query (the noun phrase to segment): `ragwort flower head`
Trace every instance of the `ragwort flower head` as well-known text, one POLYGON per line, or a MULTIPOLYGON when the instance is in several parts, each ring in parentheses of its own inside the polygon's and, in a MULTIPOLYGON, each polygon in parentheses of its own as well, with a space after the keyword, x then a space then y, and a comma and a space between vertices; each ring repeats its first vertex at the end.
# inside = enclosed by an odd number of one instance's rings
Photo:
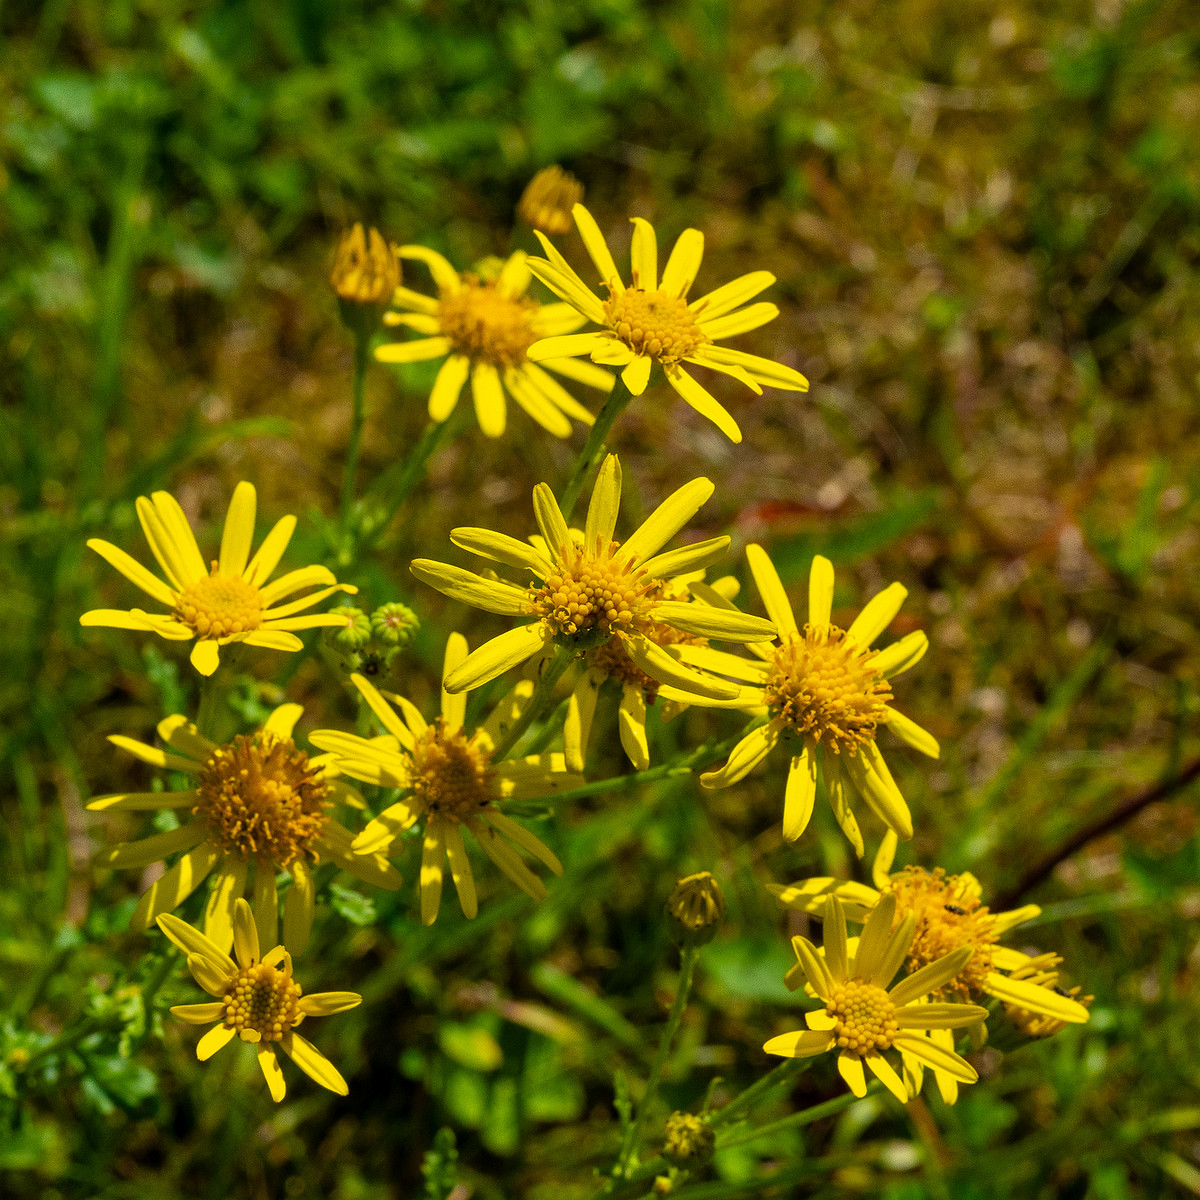
POLYGON ((234 643, 295 652, 304 646, 293 631, 321 627, 346 627, 348 618, 331 613, 295 615, 337 592, 357 593, 355 586, 338 583, 327 567, 315 565, 296 570, 268 583, 288 545, 296 524, 295 516, 281 517, 251 559, 256 510, 256 493, 252 484, 243 482, 235 489, 226 518, 218 557, 208 570, 184 512, 173 496, 162 491, 137 499, 136 508, 143 532, 168 582, 164 582, 122 550, 102 539, 89 539, 87 545, 150 596, 171 610, 166 614, 100 609, 81 615, 81 626, 101 626, 151 632, 170 640, 195 640, 190 662, 202 675, 211 675, 219 667, 219 647, 234 643), (295 601, 278 603, 311 586, 321 588, 295 601))
MULTIPOLYGON (((570 698, 562 736, 569 769, 583 771, 600 689, 609 681, 619 686, 618 730, 620 743, 629 759, 638 770, 648 769, 650 761, 646 722, 648 708, 657 704, 664 723, 671 721, 690 705, 708 705, 713 699, 710 695, 664 684, 641 668, 631 657, 622 638, 616 634, 605 643, 584 653, 585 667, 578 676, 570 698)), ((709 638, 657 621, 648 621, 642 631, 647 640, 669 653, 671 647, 687 645, 708 646, 709 638)), ((703 579, 703 570, 663 581, 649 599, 698 604, 690 597, 689 584, 703 579)), ((736 595, 737 580, 726 576, 711 586, 723 595, 736 595)), ((582 544, 583 532, 572 529, 572 537, 582 544)))
POLYGON ((286 872, 291 878, 283 913, 284 942, 292 953, 299 953, 309 941, 315 896, 312 866, 326 858, 363 881, 396 891, 402 878, 382 855, 360 854, 351 849, 352 833, 328 814, 335 801, 362 808, 362 799, 340 779, 331 754, 310 758, 291 738, 303 709, 288 703, 275 710, 255 735, 240 735, 220 746, 201 736, 187 719, 179 714, 160 721, 157 732, 169 749, 159 749, 118 734, 108 740, 150 765, 193 775, 196 785, 188 790, 114 794, 96 798, 86 806, 93 811, 190 810, 191 819, 172 831, 111 847, 97 855, 98 864, 114 868, 143 868, 178 853, 182 856, 144 892, 131 920, 132 929, 147 929, 158 915, 176 909, 212 872, 216 875, 205 912, 203 933, 224 951, 232 944, 235 902, 249 892, 262 941, 273 946, 278 936, 277 876, 286 872))
MULTIPOLYGON (((992 913, 981 902, 981 886, 972 874, 948 875, 939 868, 929 871, 912 865, 891 873, 898 838, 892 831, 887 831, 872 867, 875 886, 818 876, 786 886, 768 884, 768 889, 787 907, 822 918, 829 896, 836 897, 850 921, 866 924, 885 900, 893 912, 893 929, 907 921, 913 928, 905 959, 906 970, 914 974, 951 953, 967 949, 972 955, 960 973, 930 991, 931 998, 937 1002, 993 998, 1019 1007, 1047 1022, 1080 1023, 1088 1021, 1087 1009, 1070 996, 1059 993, 1041 979, 1029 978, 1031 965, 1041 961, 999 944, 1002 935, 1039 915, 1040 907, 1032 904, 1004 913, 992 913)), ((952 1104, 958 1093, 954 1078, 934 1070, 943 1098, 952 1104)), ((919 1091, 921 1076, 920 1063, 905 1063, 919 1091)), ((983 1022, 972 1032, 981 1043, 987 1035, 983 1022)), ((935 1041, 950 1037, 934 1030, 935 1041)), ((791 976, 789 986, 798 982, 798 975, 791 976)))
MULTIPOLYGON (((880 652, 869 648, 897 613, 908 592, 896 582, 874 597, 845 631, 830 622, 835 577, 830 561, 820 555, 814 558, 810 574, 808 622, 801 631, 776 570, 760 546, 747 546, 748 562, 767 611, 779 630, 779 644, 751 644, 760 662, 741 659, 705 648, 683 648, 683 660, 731 676, 749 685, 744 694, 767 711, 768 723, 752 731, 735 747, 725 767, 700 777, 704 787, 721 788, 739 782, 781 742, 792 750, 783 821, 784 839, 795 840, 805 831, 813 809, 818 771, 822 773, 836 819, 861 857, 864 843, 849 802, 851 785, 879 818, 903 840, 913 837, 911 814, 875 741, 879 727, 886 724, 907 744, 934 758, 940 754, 938 743, 929 733, 891 706, 890 679, 919 661, 929 645, 924 632, 912 632, 880 652)), ((712 603, 731 608, 731 603, 718 595, 705 593, 712 603)))
MULTIPOLYGON (((449 418, 469 377, 479 426, 488 438, 503 435, 507 419, 506 392, 541 426, 559 438, 571 435, 571 418, 590 425, 595 418, 545 370, 527 358, 527 349, 539 339, 576 329, 584 320, 567 304, 541 304, 525 295, 532 277, 523 251, 512 254, 494 281, 456 271, 443 256, 422 246, 402 246, 400 256, 427 263, 439 292, 436 299, 401 286, 394 294, 394 305, 402 311, 385 314, 385 324, 405 327, 425 336, 420 340, 379 345, 374 355, 381 362, 407 363, 445 358, 429 397, 429 418, 440 423, 449 418)), ((565 357, 547 356, 543 365, 558 374, 606 393, 613 387, 612 375, 600 368, 565 357)))
POLYGON ((548 485, 538 484, 532 500, 546 553, 529 543, 482 528, 464 527, 451 530, 451 540, 464 549, 532 574, 534 580, 524 588, 429 559, 415 559, 410 568, 419 579, 452 598, 495 613, 535 618, 479 647, 447 677, 446 686, 452 692, 475 688, 542 652, 553 642, 581 654, 619 638, 632 661, 650 677, 694 695, 736 700, 742 690, 682 665, 675 655, 680 646, 662 647, 647 635, 655 623, 700 636, 746 642, 772 636, 774 626, 766 620, 711 606, 658 599, 664 580, 683 572, 702 569, 724 554, 730 538, 721 536, 663 553, 661 548, 686 524, 712 494, 713 486, 706 478, 694 479, 667 498, 625 542, 613 540, 621 493, 621 471, 616 455, 609 455, 602 466, 590 502, 582 544, 576 542, 548 485))
POLYGON ((401 270, 395 246, 388 243, 375 227, 365 232, 362 223, 356 223, 339 241, 330 275, 330 283, 340 300, 350 304, 377 307, 387 303, 401 282, 401 270))
MULTIPOLYGON (((464 729, 466 695, 442 690, 440 717, 428 723, 409 700, 391 693, 380 693, 368 680, 356 675, 351 679, 387 732, 384 737, 368 739, 334 730, 316 731, 309 740, 335 755, 340 770, 351 777, 383 787, 405 790, 406 796, 370 822, 352 844, 358 853, 379 854, 389 849, 397 837, 424 819, 420 888, 422 920, 431 925, 438 915, 443 883, 443 862, 447 858, 464 915, 473 919, 479 910, 474 878, 462 834, 468 830, 500 870, 535 900, 545 899, 546 887, 517 854, 518 847, 561 876, 560 860, 539 839, 502 810, 506 802, 533 799, 582 784, 582 777, 567 772, 562 754, 550 753, 494 762, 493 751, 532 694, 533 685, 522 681, 470 735, 464 729)), ((467 640, 455 632, 448 640, 444 662, 444 679, 467 657, 467 640)))
POLYGON ((275 1102, 283 1100, 286 1089, 275 1048, 282 1048, 315 1082, 339 1095, 349 1094, 344 1078, 319 1050, 294 1030, 308 1017, 328 1016, 360 1005, 362 996, 351 992, 324 992, 305 996, 293 975, 291 954, 281 945, 261 956, 259 932, 248 904, 239 898, 233 912, 233 947, 237 961, 205 935, 171 914, 158 915, 157 922, 163 933, 187 956, 187 965, 198 985, 217 999, 212 1002, 175 1006, 170 1011, 179 1021, 199 1025, 215 1023, 197 1044, 197 1057, 204 1062, 236 1037, 256 1046, 259 1064, 275 1102))
POLYGON ((572 222, 572 208, 583 200, 584 190, 582 184, 569 172, 557 165, 551 165, 537 172, 526 187, 518 203, 517 212, 519 219, 532 228, 550 236, 561 236, 570 230, 572 222))
POLYGON ((642 218, 633 218, 631 286, 626 287, 593 216, 579 203, 572 213, 606 294, 602 299, 593 292, 543 234, 538 234, 548 259, 529 259, 529 267, 549 289, 603 329, 589 333, 548 335, 528 351, 532 361, 589 355, 594 362, 623 368, 622 381, 634 397, 646 390, 653 364, 660 363, 671 386, 691 406, 735 442, 741 442, 740 428, 726 410, 682 365, 704 366, 731 376, 761 395, 763 385, 794 391, 808 391, 808 381, 799 372, 768 359, 716 345, 717 341, 756 329, 779 315, 776 305, 764 302, 741 306, 775 282, 773 274, 762 270, 745 275, 688 304, 686 299, 702 261, 704 240, 702 232, 689 228, 680 235, 659 279, 654 228, 642 218))
POLYGON ((975 1025, 986 1017, 986 1010, 974 1004, 932 1003, 925 998, 954 978, 970 960, 970 948, 957 949, 888 987, 906 957, 914 926, 911 917, 895 922, 895 897, 885 897, 873 912, 855 946, 848 943, 845 913, 837 896, 826 898, 823 955, 805 937, 792 938, 800 970, 814 994, 825 1003, 825 1008, 806 1013, 808 1029, 771 1038, 763 1047, 767 1053, 790 1057, 809 1057, 837 1048, 839 1072, 857 1097, 866 1095, 864 1064, 902 1104, 910 1100, 909 1090, 882 1052, 891 1048, 960 1082, 973 1083, 978 1077, 973 1067, 953 1051, 926 1035, 975 1025))
MULTIPOLYGON (((1082 989, 1078 984, 1066 990, 1060 984, 1059 967, 1063 960, 1059 954, 1045 953, 1031 958, 1024 965, 1013 970, 1009 977, 1010 982, 1024 982, 1053 993, 1057 997, 1075 1001, 1085 1009, 1089 1009, 1095 996, 1081 994, 1082 989)), ((1006 1002, 1004 1006, 1007 1017, 1022 1033, 1031 1038, 1040 1039, 1052 1036, 1062 1031, 1069 1022, 1061 1017, 1047 1014, 1044 1009, 1034 1010, 1023 1005, 1006 1002)))

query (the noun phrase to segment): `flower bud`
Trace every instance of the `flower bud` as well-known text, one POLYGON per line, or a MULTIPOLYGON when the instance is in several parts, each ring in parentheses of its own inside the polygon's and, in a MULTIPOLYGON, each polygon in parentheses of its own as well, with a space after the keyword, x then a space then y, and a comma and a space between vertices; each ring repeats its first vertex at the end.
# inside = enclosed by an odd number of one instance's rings
POLYGON ((365 613, 353 606, 339 606, 330 610, 330 614, 345 617, 348 623, 345 627, 331 627, 324 633, 330 645, 342 651, 359 650, 363 648, 369 643, 372 633, 371 624, 365 613))
POLYGON ((407 646, 418 631, 420 623, 418 618, 411 608, 399 602, 389 602, 378 607, 371 615, 370 626, 373 636, 381 645, 399 650, 407 646))
POLYGON ((583 200, 584 189, 575 177, 555 164, 540 170, 525 188, 517 207, 518 218, 534 229, 551 236, 561 236, 572 228, 572 207, 583 200))
POLYGON ((715 936, 717 926, 724 916, 725 908, 723 896, 716 880, 712 874, 706 871, 694 874, 679 880, 668 900, 666 908, 682 934, 683 940, 699 945, 705 944, 715 936))
POLYGON ((665 1138, 662 1152, 667 1161, 678 1167, 699 1167, 711 1160, 715 1145, 715 1133, 700 1116, 677 1111, 668 1118, 665 1128, 665 1138))
POLYGON ((352 229, 343 235, 338 245, 330 275, 330 283, 342 302, 357 305, 383 306, 388 302, 401 281, 400 262, 394 245, 389 245, 374 227, 366 233, 361 223, 356 223, 352 229))

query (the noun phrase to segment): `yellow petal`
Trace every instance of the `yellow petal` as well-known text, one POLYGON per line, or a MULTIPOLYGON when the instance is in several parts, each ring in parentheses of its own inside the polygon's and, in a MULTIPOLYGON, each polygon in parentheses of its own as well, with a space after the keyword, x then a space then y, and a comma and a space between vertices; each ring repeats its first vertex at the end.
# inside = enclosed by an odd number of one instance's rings
POLYGON ((441 366, 436 377, 428 402, 428 414, 431 420, 439 423, 446 421, 456 407, 463 387, 470 373, 471 361, 465 355, 451 354, 441 366))
POLYGON ((828 626, 830 622, 834 590, 834 570, 831 562, 823 556, 815 555, 810 569, 809 586, 809 624, 815 628, 822 628, 828 626))
POLYGON ((675 391, 695 410, 718 427, 735 444, 742 442, 742 434, 736 422, 722 405, 699 383, 680 367, 676 366, 665 367, 666 378, 675 391))
POLYGON ((274 947, 278 942, 278 896, 274 869, 258 867, 256 871, 251 906, 259 947, 274 947))
POLYGON ((443 827, 447 855, 453 880, 464 916, 470 919, 474 919, 478 911, 477 895, 471 867, 464 845, 460 826, 456 823, 447 821, 443 827))
POLYGON ((234 1030, 223 1025, 218 1025, 207 1031, 197 1044, 196 1054, 199 1061, 206 1061, 226 1045, 234 1036, 234 1030))
POLYGON ((179 827, 173 830, 136 841, 123 843, 99 852, 95 860, 98 866, 113 868, 143 867, 163 860, 171 854, 189 849, 208 837, 207 825, 199 820, 179 827))
POLYGON ((786 786, 783 822, 783 838, 789 842, 797 840, 807 828, 814 807, 816 791, 816 754, 807 748, 803 753, 792 757, 786 786))
POLYGON ((450 540, 456 545, 470 552, 519 569, 526 569, 543 579, 554 570, 553 564, 534 547, 530 544, 507 535, 479 527, 456 527, 450 531, 450 540))
MULTIPOLYGON (((260 945, 257 928, 250 905, 242 898, 238 898, 233 907, 232 924, 233 942, 236 958, 240 965, 244 967, 257 963, 261 957, 260 945)), ((258 874, 263 875, 269 874, 260 868, 258 874)))
POLYGON ((583 673, 574 688, 569 701, 563 729, 565 760, 568 770, 581 774, 585 768, 587 746, 589 741, 592 722, 598 698, 599 683, 591 671, 583 673))
POLYGON ((357 993, 341 991, 310 994, 302 997, 298 1003, 299 1010, 309 1016, 326 1016, 353 1009, 361 1004, 363 998, 357 993))
POLYGON ((219 666, 219 648, 216 640, 210 638, 197 641, 193 647, 190 658, 193 667, 202 675, 206 677, 213 675, 219 666))
POLYGON ((147 930, 159 915, 173 911, 206 879, 222 855, 221 849, 209 841, 203 841, 185 854, 144 892, 130 920, 130 929, 147 930))
POLYGON ((427 825, 423 843, 419 884, 421 917, 424 924, 429 925, 435 921, 439 911, 443 880, 443 823, 441 819, 431 818, 427 825))
POLYGON ((648 575, 660 578, 668 578, 706 569, 725 556, 731 541, 729 536, 723 535, 718 537, 707 539, 656 555, 643 564, 648 575))
POLYGON ((836 982, 832 976, 828 965, 808 939, 798 936, 792 938, 792 944, 799 963, 809 984, 818 997, 827 1001, 833 993, 836 982))
MULTIPOLYGON (((892 892, 882 897, 869 916, 860 936, 854 962, 854 972, 857 977, 868 979, 875 975, 893 940, 892 930, 896 909, 896 897, 892 892)), ((835 920, 845 921, 844 911, 837 896, 832 895, 827 899, 826 923, 835 920)))
POLYGON ((649 611, 652 619, 687 632, 711 638, 741 642, 757 642, 774 636, 775 627, 770 621, 734 610, 719 609, 706 604, 671 601, 660 601, 649 611))
POLYGON ((601 325, 607 320, 604 309, 600 301, 548 241, 543 241, 543 245, 552 261, 533 258, 528 260, 530 271, 553 292, 574 307, 589 319, 601 325))
POLYGON ((666 650, 642 635, 627 635, 622 638, 623 647, 629 656, 639 668, 656 680, 702 696, 710 697, 717 700, 732 699, 739 696, 741 690, 733 685, 695 671, 681 663, 666 650))
POLYGON ((944 986, 959 975, 970 960, 974 952, 973 947, 961 947, 920 968, 900 981, 889 993, 894 1006, 900 1008, 944 986))
POLYGON ((642 688, 635 684, 625 684, 618 712, 618 728, 621 744, 636 770, 641 771, 648 769, 650 762, 646 731, 646 705, 642 688))
POLYGON ((289 543, 296 525, 296 517, 288 515, 278 521, 264 540, 259 549, 245 569, 243 578, 252 585, 261 586, 270 576, 278 565, 289 543))
POLYGON ((839 1055, 837 1063, 839 1073, 847 1084, 854 1095, 861 1098, 866 1096, 866 1084, 862 1060, 858 1056, 842 1051, 839 1055))
POLYGON ((799 1058, 810 1057, 824 1052, 834 1047, 834 1040, 831 1034, 821 1031, 804 1030, 780 1035, 769 1040, 763 1046, 764 1052, 785 1057, 799 1058))
POLYGON ((872 661, 872 667, 889 679, 909 669, 922 659, 928 648, 928 640, 924 631, 914 631, 880 651, 872 661))
POLYGON ((247 872, 247 863, 227 853, 225 861, 216 878, 207 903, 204 920, 204 934, 223 951, 228 952, 234 941, 233 914, 235 902, 239 900, 244 889, 247 872))
POLYGON ((723 364, 727 366, 740 368, 746 375, 757 383, 782 390, 805 392, 809 391, 809 381, 801 372, 772 360, 720 345, 705 344, 698 354, 706 365, 723 364))
POLYGON ((778 316, 780 310, 773 303, 759 302, 725 315, 706 320, 702 318, 698 323, 701 330, 713 341, 739 335, 760 327, 778 316))
POLYGON ((215 1001, 195 1004, 172 1006, 169 1011, 178 1019, 188 1024, 208 1024, 221 1019, 225 1007, 223 1001, 215 1001))
POLYGON ((722 788, 737 783, 766 757, 777 742, 780 734, 779 726, 768 724, 751 731, 735 746, 723 768, 700 775, 700 783, 707 788, 722 788))
POLYGON ((619 294, 625 290, 614 261, 603 236, 590 212, 581 204, 575 204, 572 209, 576 225, 585 244, 587 250, 600 275, 602 283, 606 284, 611 292, 619 294))
POLYGON ((958 1080, 967 1083, 977 1082, 978 1074, 969 1063, 951 1050, 944 1049, 929 1039, 908 1033, 901 1033, 894 1038, 894 1044, 896 1048, 911 1055, 936 1072, 943 1072, 958 1080))
POLYGON ((492 639, 476 649, 443 681, 447 691, 454 692, 468 691, 479 687, 539 653, 552 636, 541 621, 508 631, 492 639))
POLYGON ((471 377, 473 400, 477 419, 481 430, 487 437, 495 438, 503 435, 506 425, 506 401, 497 368, 491 363, 482 360, 475 363, 471 377))
POLYGON ((528 359, 535 363, 550 359, 582 357, 586 357, 609 346, 614 341, 611 334, 596 332, 585 332, 544 338, 532 344, 526 352, 528 359))
POLYGON ((932 734, 903 714, 887 706, 885 710, 888 726, 900 739, 913 748, 926 755, 935 759, 940 757, 940 746, 932 734))
POLYGON ((557 562, 565 549, 571 545, 571 537, 564 517, 551 489, 544 483, 540 483, 534 487, 532 498, 535 516, 539 529, 552 556, 557 562))
POLYGON ((909 1098, 905 1086, 895 1071, 883 1056, 877 1052, 871 1052, 864 1057, 865 1064, 884 1085, 891 1094, 903 1104, 907 1103, 909 1098))
POLYGON ((283 933, 284 945, 291 954, 298 955, 306 949, 311 933, 315 901, 315 884, 310 867, 301 859, 296 859, 289 868, 293 883, 286 893, 284 908, 283 933))
POLYGON ((86 544, 143 591, 169 608, 174 608, 177 593, 124 551, 102 539, 92 538, 86 544))
POLYGON ((238 969, 233 960, 201 932, 168 912, 157 916, 156 923, 161 931, 186 955, 203 960, 226 981, 237 974, 238 969))
POLYGON ((898 1025, 904 1029, 923 1030, 967 1028, 987 1019, 988 1011, 978 1005, 955 1003, 913 1003, 897 1009, 895 1014, 898 1025))
POLYGON ((284 1099, 286 1092, 286 1085, 278 1063, 277 1056, 271 1044, 260 1042, 257 1047, 257 1060, 273 1100, 278 1103, 284 1099))
MULTIPOLYGON (((466 710, 466 696, 462 693, 453 694, 446 691, 444 686, 441 690, 440 705, 443 730, 447 733, 453 733, 462 728, 466 710)), ((465 660, 469 651, 467 639, 455 631, 448 636, 443 663, 443 678, 447 676, 465 660)))
POLYGON ((622 556, 630 556, 636 564, 652 557, 687 524, 712 495, 715 486, 707 478, 698 477, 678 489, 665 499, 621 547, 622 556))
POLYGON ((563 872, 563 866, 555 854, 539 839, 526 828, 510 818, 497 808, 491 807, 484 812, 484 819, 503 835, 544 864, 555 874, 561 876, 563 872))
POLYGON ((343 1077, 319 1050, 299 1034, 293 1031, 280 1040, 279 1044, 305 1073, 317 1083, 336 1094, 344 1096, 348 1094, 348 1087, 343 1077))
POLYGON ((562 357, 541 360, 542 366, 549 370, 587 386, 607 393, 611 391, 615 383, 611 373, 596 365, 576 358, 562 357))
POLYGON ((590 553, 597 553, 612 540, 619 512, 622 488, 622 473, 619 460, 615 454, 608 454, 603 462, 594 485, 586 519, 584 543, 590 553))
POLYGON ((862 647, 868 647, 890 623, 898 613, 907 595, 907 589, 897 582, 890 585, 871 599, 851 625, 847 631, 848 636, 852 638, 862 647))
POLYGON ((244 481, 237 485, 227 511, 219 553, 219 571, 221 575, 241 577, 248 563, 254 531, 256 511, 256 494, 254 486, 244 481))
POLYGON ((632 396, 641 396, 647 387, 654 360, 648 355, 644 354, 636 357, 625 367, 621 377, 624 384, 632 396))
POLYGON ((709 320, 722 315, 745 303, 776 282, 776 277, 768 271, 760 270, 741 276, 694 301, 688 306, 696 320, 709 320))
POLYGON ((505 263, 496 282, 497 291, 507 296, 518 297, 524 294, 531 282, 531 273, 527 264, 527 253, 521 249, 512 253, 505 263))
POLYGON ((526 592, 508 583, 486 579, 462 568, 428 559, 414 559, 410 565, 411 574, 448 597, 487 611, 503 615, 522 615, 528 611, 529 604, 526 592))
POLYGON ((691 287, 702 261, 704 246, 704 235, 698 230, 690 228, 684 230, 676 241, 663 272, 659 290, 669 295, 685 298, 691 287))
POLYGON ((377 361, 395 364, 404 364, 430 360, 449 354, 455 346, 449 338, 442 336, 425 338, 404 342, 385 343, 376 348, 374 354, 377 361))
POLYGON ((429 248, 412 244, 399 247, 398 253, 401 258, 420 261, 426 264, 440 293, 456 294, 461 288, 461 280, 459 274, 443 255, 429 248))
POLYGON ((1067 996, 1062 996, 1051 988, 1042 987, 1024 980, 1015 980, 996 972, 991 972, 985 977, 984 988, 988 993, 1005 1002, 1069 1023, 1086 1023, 1090 1018, 1089 1010, 1081 1004, 1067 996))
POLYGON ((183 579, 187 582, 204 577, 208 572, 208 563, 200 552, 196 539, 185 514, 177 499, 165 490, 152 493, 151 500, 166 532, 178 554, 184 570, 183 579))

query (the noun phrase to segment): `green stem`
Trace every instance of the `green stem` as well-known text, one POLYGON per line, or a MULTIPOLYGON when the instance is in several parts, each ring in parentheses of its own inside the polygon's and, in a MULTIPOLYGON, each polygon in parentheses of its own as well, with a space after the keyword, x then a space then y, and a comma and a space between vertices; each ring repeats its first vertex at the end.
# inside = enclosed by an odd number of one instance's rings
POLYGON ((569 523, 574 507, 589 476, 599 465, 606 451, 606 439, 615 421, 632 399, 632 395, 618 375, 614 386, 596 418, 584 446, 576 460, 570 477, 561 495, 560 506, 565 520, 569 523))
POLYGON ((685 1009, 699 953, 697 944, 689 943, 684 946, 677 990, 665 1030, 660 1039, 644 1092, 638 1105, 636 1117, 627 1129, 620 1148, 614 1179, 624 1179, 628 1170, 628 1164, 636 1151, 638 1136, 649 1109, 657 1094, 663 1070, 685 1009))
POLYGON ((343 538, 347 535, 354 501, 356 481, 365 421, 365 379, 369 359, 370 333, 366 328, 354 328, 355 341, 351 429, 342 485, 340 517, 341 531, 343 538))
POLYGON ((561 645, 556 647, 554 655, 544 668, 530 699, 514 722, 507 730, 492 754, 492 762, 499 762, 507 758, 518 742, 531 725, 545 710, 551 701, 555 687, 574 657, 573 652, 561 645))
MULTIPOLYGON (((852 1093, 848 1092, 832 1099, 759 1127, 735 1133, 731 1131, 725 1137, 717 1137, 716 1149, 726 1149, 742 1145, 783 1131, 801 1127, 844 1110, 860 1100, 852 1093)), ((877 1091, 880 1086, 877 1080, 868 1084, 868 1092, 877 1091)))
POLYGON ((722 1108, 713 1113, 708 1123, 715 1128, 728 1124, 741 1114, 759 1103, 762 1098, 778 1088, 791 1084, 795 1077, 807 1068, 813 1060, 788 1058, 784 1060, 722 1108))
POLYGON ((222 673, 220 665, 213 674, 202 678, 200 686, 200 700, 196 723, 197 732, 203 737, 212 738, 217 717, 218 704, 222 690, 217 680, 222 673))

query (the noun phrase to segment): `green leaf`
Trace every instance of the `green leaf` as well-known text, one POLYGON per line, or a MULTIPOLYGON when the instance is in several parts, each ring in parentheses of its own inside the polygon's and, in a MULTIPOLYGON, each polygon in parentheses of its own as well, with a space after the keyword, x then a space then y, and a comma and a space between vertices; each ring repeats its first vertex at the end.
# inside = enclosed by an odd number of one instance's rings
POLYGON ((375 923, 378 916, 374 900, 348 887, 333 882, 329 887, 330 903, 334 910, 351 923, 358 926, 367 926, 375 923))

